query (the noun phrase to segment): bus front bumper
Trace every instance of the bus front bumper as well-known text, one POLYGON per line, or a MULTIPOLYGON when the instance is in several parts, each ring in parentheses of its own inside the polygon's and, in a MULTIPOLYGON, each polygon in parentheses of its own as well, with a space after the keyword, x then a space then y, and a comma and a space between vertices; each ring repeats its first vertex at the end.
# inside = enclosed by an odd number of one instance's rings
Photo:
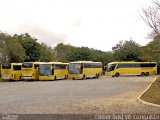
POLYGON ((54 76, 39 76, 39 80, 54 80, 55 79, 54 76))
POLYGON ((83 77, 83 75, 79 74, 69 74, 68 77, 70 79, 82 79, 83 77))

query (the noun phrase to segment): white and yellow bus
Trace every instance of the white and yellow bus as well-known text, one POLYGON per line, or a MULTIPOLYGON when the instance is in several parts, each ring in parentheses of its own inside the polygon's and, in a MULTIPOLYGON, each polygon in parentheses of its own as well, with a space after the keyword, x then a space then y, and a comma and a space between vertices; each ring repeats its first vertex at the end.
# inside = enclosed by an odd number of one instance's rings
POLYGON ((69 79, 74 79, 72 80, 77 79, 81 79, 90 78, 95 78, 93 77, 98 78, 99 78, 99 77, 102 73, 102 64, 101 62, 85 61, 78 61, 74 62, 70 62, 69 65, 69 79))
POLYGON ((21 72, 22 64, 23 63, 3 63, 1 66, 1 79, 4 80, 21 80, 22 70, 21 72))
POLYGON ((126 62, 125 61, 123 62, 112 62, 107 65, 107 72, 106 70, 105 75, 115 77, 117 77, 121 75, 139 75, 143 76, 156 75, 157 73, 157 63, 155 62, 131 62, 133 61, 129 62, 130 61, 126 62))
POLYGON ((39 69, 39 80, 52 80, 63 79, 67 79, 68 77, 68 64, 70 63, 55 62, 48 62, 46 63, 40 64, 39 69))
POLYGON ((39 65, 43 63, 41 62, 23 62, 22 65, 22 80, 38 80, 38 73, 39 65))

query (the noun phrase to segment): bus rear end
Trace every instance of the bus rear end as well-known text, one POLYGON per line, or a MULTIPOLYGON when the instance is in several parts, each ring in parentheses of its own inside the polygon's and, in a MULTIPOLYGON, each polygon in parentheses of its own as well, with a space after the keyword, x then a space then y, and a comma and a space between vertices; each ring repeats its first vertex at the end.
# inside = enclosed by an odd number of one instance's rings
POLYGON ((11 63, 3 63, 1 66, 1 79, 4 80, 10 80, 11 78, 11 63))
POLYGON ((14 80, 21 80, 22 70, 21 71, 22 67, 22 64, 20 63, 12 63, 11 68, 12 70, 11 75, 11 79, 14 80))
POLYGON ((34 63, 32 62, 25 62, 23 63, 22 64, 22 80, 38 80, 38 70, 34 63))

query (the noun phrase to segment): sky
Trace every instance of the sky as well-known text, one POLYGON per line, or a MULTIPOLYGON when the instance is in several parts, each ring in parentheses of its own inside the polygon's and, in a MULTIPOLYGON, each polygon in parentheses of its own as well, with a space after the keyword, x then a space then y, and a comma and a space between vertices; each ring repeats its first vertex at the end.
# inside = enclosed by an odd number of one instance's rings
POLYGON ((52 47, 56 46, 58 43, 62 43, 68 44, 79 47, 83 46, 100 50, 105 51, 111 51, 113 46, 115 46, 121 40, 129 40, 131 39, 143 46, 150 41, 147 37, 147 35, 150 31, 146 24, 142 20, 139 14, 142 8, 150 5, 152 0, 0 0, 0 31, 5 32, 11 35, 16 34, 28 33, 35 38, 37 38, 39 43, 43 42, 52 47))

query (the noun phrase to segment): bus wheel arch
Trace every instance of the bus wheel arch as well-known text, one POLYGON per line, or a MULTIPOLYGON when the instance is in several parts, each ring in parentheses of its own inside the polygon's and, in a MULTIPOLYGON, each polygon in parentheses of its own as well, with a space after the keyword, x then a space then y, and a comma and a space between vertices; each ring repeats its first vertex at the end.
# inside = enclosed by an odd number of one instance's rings
POLYGON ((86 75, 84 74, 82 79, 86 79, 86 75))
POLYGON ((148 72, 146 72, 145 75, 148 76, 151 74, 148 72))
POLYGON ((97 73, 95 77, 95 78, 99 78, 99 73, 97 73))
POLYGON ((115 77, 119 77, 121 75, 117 72, 115 75, 115 77))
POLYGON ((141 76, 145 76, 145 73, 143 72, 142 71, 141 76))
POLYGON ((65 74, 64 79, 67 79, 68 77, 68 75, 66 75, 65 74))

